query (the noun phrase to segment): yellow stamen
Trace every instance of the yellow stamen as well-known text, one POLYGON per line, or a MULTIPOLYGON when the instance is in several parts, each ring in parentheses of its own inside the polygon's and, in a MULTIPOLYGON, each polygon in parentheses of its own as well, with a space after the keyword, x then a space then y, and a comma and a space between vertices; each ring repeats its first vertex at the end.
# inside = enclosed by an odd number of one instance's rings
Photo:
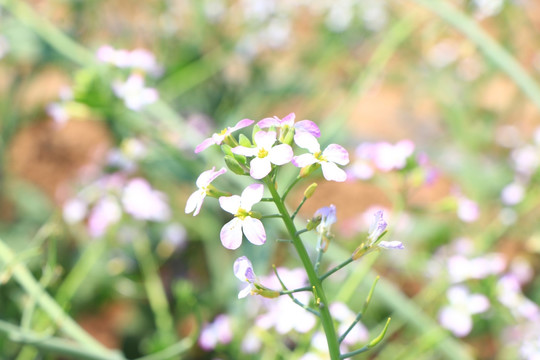
POLYGON ((263 148, 262 147, 259 151, 257 156, 260 158, 263 158, 267 156, 268 155, 268 151, 267 151, 263 148))

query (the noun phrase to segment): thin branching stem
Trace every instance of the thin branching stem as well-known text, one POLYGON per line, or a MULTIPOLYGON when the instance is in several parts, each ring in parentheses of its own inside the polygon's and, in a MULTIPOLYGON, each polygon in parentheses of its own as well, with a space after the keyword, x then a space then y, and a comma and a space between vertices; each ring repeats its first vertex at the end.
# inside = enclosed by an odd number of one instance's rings
POLYGON ((299 211, 302 207, 306 201, 307 199, 308 198, 304 196, 301 202, 297 208, 291 216, 291 219, 294 220, 299 211))
POLYGON ((347 265, 355 260, 351 257, 349 258, 326 273, 320 277, 320 281, 322 281, 324 280, 347 265))

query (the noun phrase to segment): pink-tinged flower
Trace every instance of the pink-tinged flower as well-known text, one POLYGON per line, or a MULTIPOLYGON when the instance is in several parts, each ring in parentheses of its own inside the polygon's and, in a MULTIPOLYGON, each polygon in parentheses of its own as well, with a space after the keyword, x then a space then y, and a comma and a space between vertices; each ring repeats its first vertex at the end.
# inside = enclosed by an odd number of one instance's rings
POLYGON ((233 333, 230 319, 227 315, 221 314, 216 317, 212 323, 206 324, 203 327, 198 341, 200 346, 203 350, 210 351, 214 349, 218 344, 227 344, 231 342, 233 337, 233 333))
POLYGON ((372 244, 378 240, 378 239, 383 233, 386 230, 387 224, 383 217, 384 214, 382 210, 380 210, 373 214, 372 222, 371 220, 368 236, 368 238, 372 244))
POLYGON ((490 305, 489 300, 484 295, 478 294, 470 294, 467 288, 463 286, 452 286, 447 292, 447 296, 450 303, 448 306, 443 307, 439 314, 439 321, 443 327, 450 330, 455 335, 459 337, 467 336, 472 329, 473 324, 471 315, 486 311, 490 305))
POLYGON ((273 126, 280 129, 284 131, 290 128, 294 128, 297 134, 302 133, 308 133, 316 137, 320 137, 320 130, 317 125, 313 122, 309 120, 303 120, 295 123, 295 113, 291 113, 281 119, 275 116, 271 118, 267 118, 263 119, 256 124, 263 129, 273 126))
POLYGON ((405 167, 407 158, 413 154, 415 146, 413 142, 409 140, 401 140, 394 145, 384 142, 374 144, 373 155, 373 161, 376 167, 383 171, 390 171, 396 169, 401 169, 405 167))
POLYGON ((381 241, 376 245, 379 247, 387 249, 404 249, 402 242, 398 241, 381 241))
POLYGON ((322 152, 320 148, 320 145, 315 137, 308 133, 300 133, 295 136, 295 141, 298 146, 307 149, 310 153, 295 156, 292 161, 295 166, 302 168, 317 163, 321 165, 323 174, 326 180, 333 181, 342 182, 346 180, 347 176, 346 172, 338 167, 336 164, 345 165, 349 163, 349 155, 346 149, 339 145, 335 144, 331 144, 322 152))
POLYGON ((331 225, 337 221, 336 212, 336 208, 333 204, 328 207, 324 207, 319 209, 315 212, 315 217, 320 216, 321 220, 320 224, 317 226, 316 230, 318 234, 318 248, 323 251, 327 250, 329 243, 333 236, 331 232, 331 225))
POLYGON ((279 165, 283 165, 291 161, 293 157, 293 150, 289 145, 285 144, 274 145, 276 141, 276 131, 271 131, 267 132, 263 131, 258 131, 253 138, 256 146, 251 148, 242 146, 238 146, 232 149, 233 153, 250 157, 254 157, 250 162, 250 175, 255 179, 262 179, 271 172, 272 164, 279 165))
POLYGON ((242 192, 241 196, 235 195, 228 197, 220 197, 219 202, 222 209, 236 216, 222 227, 220 234, 221 241, 224 247, 233 250, 238 248, 242 242, 242 232, 246 236, 247 240, 256 245, 261 245, 265 243, 266 239, 266 234, 262 222, 258 219, 251 216, 251 209, 253 205, 257 203, 262 199, 264 188, 262 184, 251 184, 242 192))
POLYGON ((122 213, 117 201, 111 197, 104 197, 97 202, 90 214, 88 220, 88 228, 89 232, 92 237, 98 237, 104 235, 109 226, 119 221, 122 213))
POLYGON ((200 174, 196 182, 198 189, 188 198, 185 209, 185 214, 193 212, 193 216, 195 216, 199 213, 203 203, 206 196, 210 190, 210 184, 219 176, 223 174, 227 171, 224 167, 217 171, 216 172, 214 166, 212 169, 205 171, 200 174))
POLYGON ((148 105, 158 101, 158 93, 156 89, 145 87, 144 80, 142 76, 138 74, 133 74, 124 82, 115 82, 113 85, 113 91, 118 97, 124 100, 126 107, 132 110, 137 111, 148 105))
POLYGON ((140 220, 165 221, 169 219, 171 214, 170 209, 164 194, 153 189, 147 181, 141 178, 135 178, 128 183, 125 188, 122 197, 122 203, 126 212, 133 216, 136 219, 140 220))
POLYGON ((63 218, 67 223, 72 224, 82 221, 86 217, 88 209, 88 203, 82 199, 78 198, 73 198, 66 201, 63 206, 63 218))
POLYGON ((517 182, 513 182, 503 188, 501 192, 501 200, 504 205, 510 206, 515 205, 521 202, 525 195, 525 189, 523 185, 517 182))
POLYGON ((228 136, 233 132, 251 125, 255 122, 249 119, 244 119, 240 121, 234 126, 225 128, 219 133, 214 133, 211 137, 206 139, 200 144, 195 148, 195 153, 199 153, 212 145, 221 145, 227 136, 228 136))
POLYGON ((458 199, 458 205, 457 214, 459 219, 465 222, 473 222, 477 220, 479 216, 479 208, 477 203, 467 198, 460 196, 458 199))
POLYGON ((239 257, 234 263, 233 269, 235 276, 241 281, 247 283, 247 286, 239 292, 238 297, 239 299, 248 296, 246 295, 254 294, 257 289, 256 288, 255 284, 259 282, 253 270, 253 267, 251 262, 246 256, 239 257))

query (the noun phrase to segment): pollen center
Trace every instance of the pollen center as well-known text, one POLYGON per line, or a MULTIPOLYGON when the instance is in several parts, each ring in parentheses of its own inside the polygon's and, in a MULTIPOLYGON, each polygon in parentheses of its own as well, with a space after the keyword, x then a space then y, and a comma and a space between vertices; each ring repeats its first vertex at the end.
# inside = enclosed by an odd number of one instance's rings
POLYGON ((263 158, 267 156, 268 155, 268 151, 263 148, 262 147, 259 151, 257 156, 260 158, 263 158))
POLYGON ((228 129, 229 128, 226 128, 222 130, 219 134, 220 135, 225 135, 227 133, 228 129))
POLYGON ((322 157, 322 153, 320 150, 318 153, 317 151, 314 155, 315 158, 320 161, 327 161, 327 160, 323 155, 322 157))
POLYGON ((244 220, 248 215, 249 217, 249 212, 241 208, 240 207, 235 215, 235 217, 241 218, 239 219, 244 220))

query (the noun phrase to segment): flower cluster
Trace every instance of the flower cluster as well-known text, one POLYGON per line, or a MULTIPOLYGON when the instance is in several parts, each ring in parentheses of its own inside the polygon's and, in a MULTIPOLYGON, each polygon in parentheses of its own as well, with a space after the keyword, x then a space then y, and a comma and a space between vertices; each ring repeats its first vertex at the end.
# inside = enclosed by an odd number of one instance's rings
MULTIPOLYGON (((222 145, 227 166, 235 173, 244 175, 249 174, 254 180, 261 180, 277 173, 279 167, 291 163, 297 167, 302 168, 300 176, 306 176, 318 167, 322 168, 323 175, 327 180, 345 181, 346 177, 345 171, 339 168, 336 164, 345 165, 349 162, 348 152, 341 145, 331 144, 322 152, 317 139, 320 135, 320 131, 316 124, 309 120, 295 121, 295 114, 291 113, 282 119, 276 117, 263 119, 256 124, 252 141, 241 135, 238 141, 232 134, 255 123, 251 119, 243 119, 235 125, 215 134, 201 142, 195 149, 196 154, 214 145, 222 145), (294 155, 292 144, 307 149, 309 153, 294 155)), ((215 172, 215 167, 202 173, 196 181, 198 189, 188 199, 185 210, 186 213, 198 214, 207 195, 218 198, 221 208, 235 217, 221 228, 220 236, 223 246, 229 249, 236 249, 241 245, 243 234, 252 244, 261 245, 266 242, 266 232, 257 212, 252 211, 252 207, 262 200, 265 186, 256 183, 246 187, 240 196, 232 195, 216 189, 211 183, 219 176, 226 172, 225 167, 215 172)))

